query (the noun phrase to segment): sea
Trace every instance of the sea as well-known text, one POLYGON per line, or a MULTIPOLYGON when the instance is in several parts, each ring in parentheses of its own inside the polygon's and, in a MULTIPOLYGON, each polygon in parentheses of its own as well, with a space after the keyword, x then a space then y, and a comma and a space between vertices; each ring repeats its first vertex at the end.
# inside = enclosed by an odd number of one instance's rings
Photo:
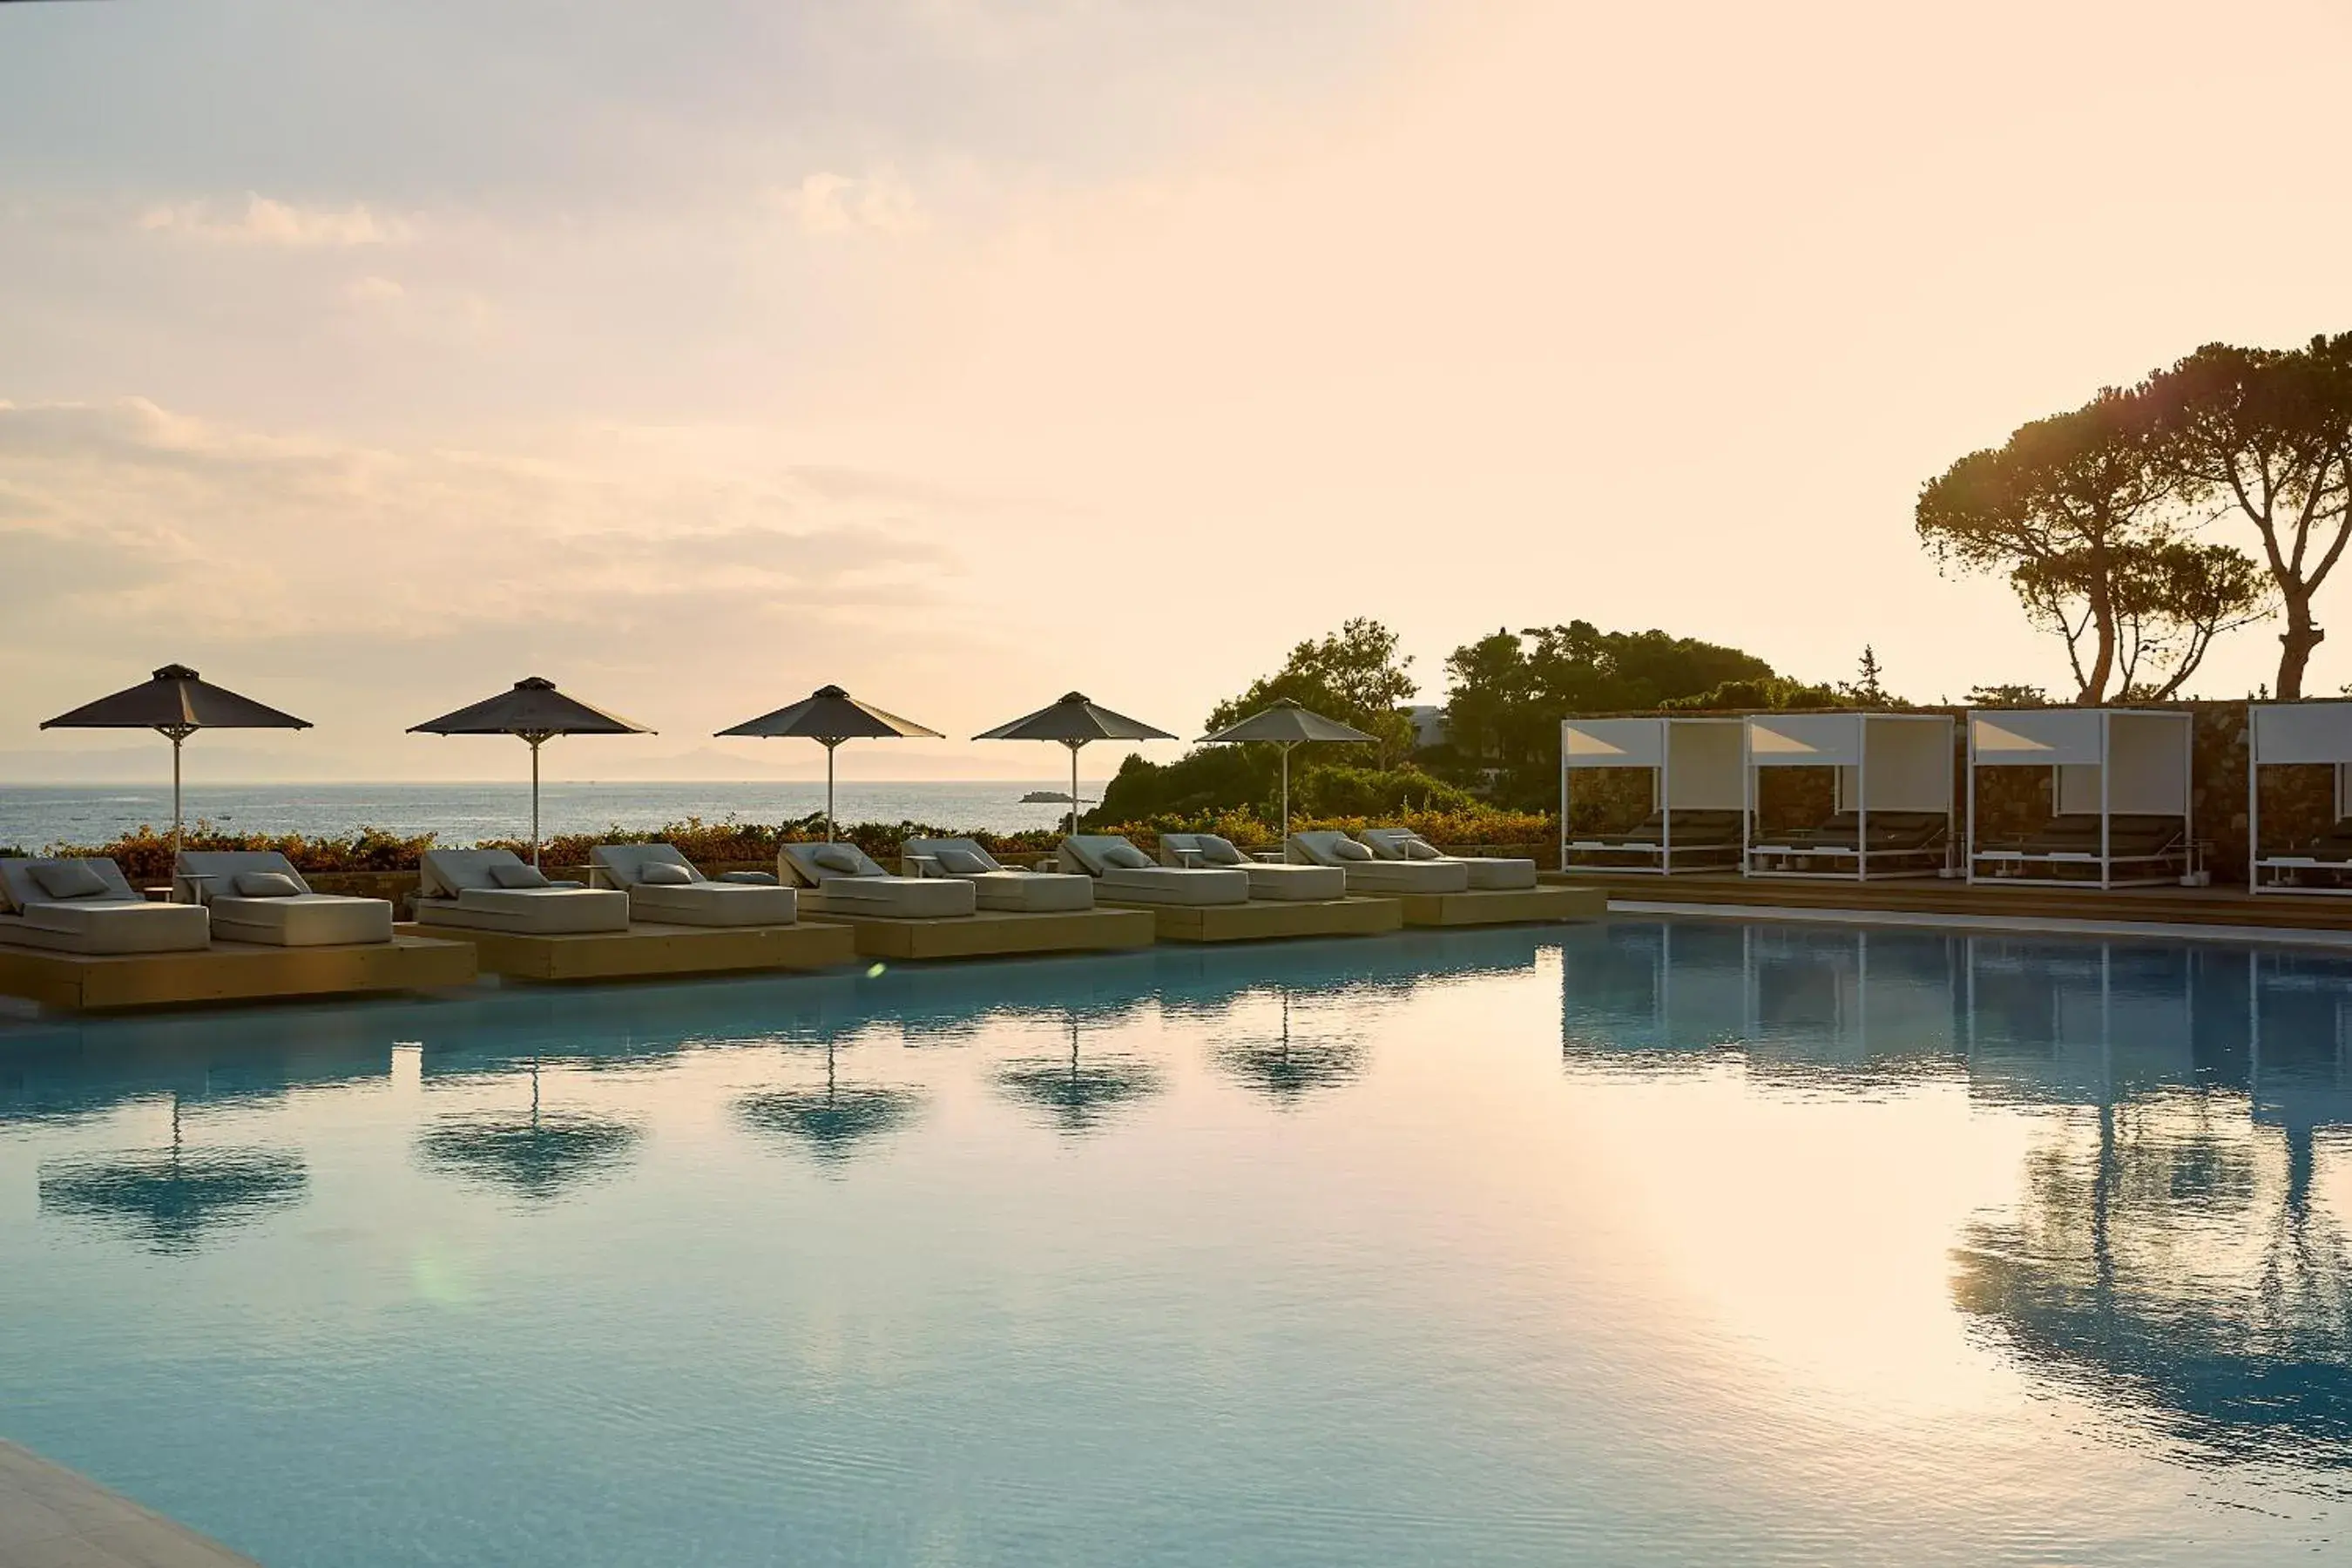
MULTIPOLYGON (((499 783, 204 784, 188 786, 183 798, 185 818, 226 831, 334 837, 366 826, 405 836, 433 832, 443 844, 459 846, 529 833, 530 796, 527 784, 499 783)), ((742 783, 548 783, 541 787, 542 834, 654 828, 688 819, 777 824, 824 810, 822 782, 763 781, 742 783)), ((1062 783, 992 781, 853 782, 836 787, 836 814, 841 822, 916 822, 937 826, 997 832, 1052 828, 1067 807, 1021 799, 1032 791, 1067 791, 1062 783)), ((0 786, 0 847, 37 850, 55 846, 100 844, 143 825, 168 829, 173 810, 169 787, 57 784, 0 786)), ((1089 805, 1099 792, 1081 784, 1089 805)))

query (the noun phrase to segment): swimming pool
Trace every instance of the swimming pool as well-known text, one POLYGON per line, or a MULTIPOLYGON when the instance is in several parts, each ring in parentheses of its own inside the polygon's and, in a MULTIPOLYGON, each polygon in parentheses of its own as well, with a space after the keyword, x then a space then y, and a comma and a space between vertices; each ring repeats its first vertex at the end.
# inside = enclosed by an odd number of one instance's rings
POLYGON ((1560 931, 1415 932, 1387 940, 377 1005, 0 1032, 0 1430, 272 1564, 2257 1563, 2352 1550, 2352 966, 2282 952, 1713 923, 1622 922, 1560 931))

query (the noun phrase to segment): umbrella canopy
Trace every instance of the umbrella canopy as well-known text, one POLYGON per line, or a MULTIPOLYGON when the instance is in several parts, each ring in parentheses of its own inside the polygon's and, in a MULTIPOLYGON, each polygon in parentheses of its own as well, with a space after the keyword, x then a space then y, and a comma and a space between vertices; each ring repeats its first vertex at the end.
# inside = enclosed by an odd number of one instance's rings
POLYGON ((1097 705, 1083 694, 1073 690, 1051 705, 977 735, 976 740, 1036 741, 1059 742, 1069 748, 1071 755, 1071 798, 1070 832, 1076 833, 1078 814, 1078 753, 1085 745, 1101 740, 1174 740, 1172 734, 1097 705))
POLYGON ((860 701, 835 684, 817 689, 809 698, 719 732, 719 737, 802 738, 815 740, 825 748, 827 773, 826 809, 827 842, 835 836, 835 749, 847 740, 861 738, 942 738, 939 732, 860 701))
POLYGON ((77 1158, 44 1163, 38 1177, 38 1200, 43 1212, 125 1226, 143 1235, 151 1249, 161 1254, 196 1251, 209 1228, 243 1224, 270 1210, 300 1201, 307 1192, 307 1168, 299 1154, 265 1149, 183 1148, 179 1098, 173 1098, 170 1148, 77 1158))
POLYGON ((202 728, 307 729, 310 722, 203 680, 194 668, 174 663, 154 670, 148 681, 105 697, 43 722, 39 728, 113 729, 153 729, 172 741, 173 763, 173 852, 178 852, 183 830, 181 749, 187 737, 202 728))
POLYGON ((410 732, 446 735, 511 735, 526 741, 531 755, 531 859, 535 867, 540 858, 540 747, 555 736, 583 734, 651 734, 653 730, 569 697, 545 678, 531 677, 517 681, 509 690, 411 728, 410 732))
POLYGON ((1290 699, 1280 699, 1266 709, 1202 739, 1202 743, 1274 742, 1281 747, 1281 833, 1286 843, 1290 818, 1288 773, 1290 752, 1297 744, 1311 742, 1348 743, 1377 743, 1377 738, 1338 721, 1314 712, 1290 699))

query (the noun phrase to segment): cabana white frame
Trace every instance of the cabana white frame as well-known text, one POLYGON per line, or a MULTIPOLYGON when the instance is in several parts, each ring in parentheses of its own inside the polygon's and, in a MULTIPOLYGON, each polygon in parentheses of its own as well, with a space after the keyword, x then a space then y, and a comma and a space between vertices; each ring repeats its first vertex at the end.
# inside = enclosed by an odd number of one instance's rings
POLYGON ((2325 860, 2310 856, 2261 856, 2261 771, 2264 766, 2332 765, 2334 780, 2334 810, 2336 822, 2352 815, 2352 701, 2249 704, 2248 829, 2250 894, 2289 892, 2298 895, 2352 896, 2352 860, 2325 860), (2284 879, 2295 872, 2324 869, 2347 874, 2336 886, 2295 885, 2284 879))
POLYGON ((1952 783, 1953 721, 1948 714, 1850 711, 1749 715, 1743 722, 1743 776, 1749 836, 1743 859, 1744 877, 1866 881, 1892 877, 1942 876, 1950 864, 1957 826, 1952 783), (1759 769, 1780 766, 1827 767, 1836 771, 1835 810, 1855 810, 1858 819, 1854 847, 1761 843, 1755 826, 1759 769), (1947 836, 1937 864, 1932 850, 1869 848, 1869 818, 1873 810, 1888 813, 1944 813, 1947 836), (1832 869, 1793 868, 1787 863, 1798 858, 1832 861, 1832 869), (1879 764, 1874 791, 1873 761, 1879 764))
MULTIPOLYGON (((1968 715, 1968 881, 1972 885, 2049 885, 2058 879, 2032 871, 2071 865, 2097 867, 2099 889, 2178 882, 2191 874, 2195 861, 2192 784, 2194 719, 2188 710, 2079 708, 1969 710, 1968 715), (2053 816, 2090 814, 2070 810, 2069 768, 2095 767, 2100 837, 2099 854, 1981 848, 1977 841, 1976 809, 1978 768, 1992 766, 2046 766, 2052 770, 2053 816), (2144 809, 2127 802, 2123 816, 2180 816, 2184 827, 2179 847, 2155 856, 2116 856, 2112 852, 2112 818, 2117 814, 2115 756, 2118 721, 2126 732, 2158 736, 2167 724, 2179 730, 2177 805, 2144 809), (2018 743, 1995 747, 1989 758, 1984 743, 1987 730, 2018 743), (1981 862, 2008 867, 2010 876, 1979 876, 1981 862), (2132 874, 2117 877, 2117 867, 2126 868, 2132 874)), ((2148 796, 2149 780, 2136 776, 2132 781, 2137 798, 2175 799, 2176 791, 2160 787, 2148 796)), ((2160 752, 2161 738, 2152 738, 2147 745, 2160 752)))
POLYGON ((1745 842, 1745 787, 1738 773, 1742 720, 1726 717, 1636 717, 1633 718, 1567 720, 1561 723, 1560 867, 1567 870, 1570 853, 1646 856, 1655 863, 1608 865, 1577 863, 1579 872, 1654 875, 1731 870, 1739 864, 1745 842), (1570 838, 1569 826, 1574 773, 1580 769, 1645 769, 1651 777, 1652 810, 1664 814, 1657 844, 1612 844, 1570 838), (1675 811, 1717 810, 1744 814, 1740 846, 1703 846, 1680 851, 1685 859, 1696 856, 1706 863, 1677 865, 1672 818, 1675 811))

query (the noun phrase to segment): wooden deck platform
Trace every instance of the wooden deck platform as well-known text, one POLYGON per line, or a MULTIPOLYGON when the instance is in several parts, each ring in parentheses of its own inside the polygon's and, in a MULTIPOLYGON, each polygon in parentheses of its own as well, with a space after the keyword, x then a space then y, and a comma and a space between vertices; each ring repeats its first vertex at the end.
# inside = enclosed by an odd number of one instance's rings
POLYGON ((1539 886, 1532 889, 1493 889, 1439 894, 1411 894, 1397 898, 1406 926, 1454 927, 1601 920, 1607 911, 1608 891, 1580 879, 1569 884, 1539 886))
POLYGON ((482 971, 515 980, 546 983, 575 983, 764 971, 816 969, 852 962, 856 954, 854 935, 845 927, 809 921, 786 926, 723 928, 637 922, 625 931, 547 935, 404 924, 394 929, 404 935, 426 933, 459 942, 472 949, 482 971))
POLYGON ((803 916, 805 922, 837 925, 854 932, 857 955, 898 960, 941 960, 1076 952, 1124 950, 1149 946, 1154 939, 1155 922, 1147 911, 1123 908, 1103 908, 1088 910, 1037 912, 982 910, 970 916, 915 919, 811 911, 803 916))
MULTIPOLYGON (((2237 927, 2253 929, 2352 931, 2352 899, 2273 894, 2254 897, 2241 888, 2148 887, 2105 890, 2077 886, 1982 884, 1932 879, 1863 882, 1685 875, 1669 878, 1650 875, 1606 878, 1605 886, 1612 902, 1646 905, 1725 906, 1994 918, 2237 927)), ((1577 878, 1589 885, 1603 880, 1579 871, 1577 878)), ((1546 883, 1563 879, 1561 873, 1545 873, 1546 883)))
POLYGON ((294 947, 215 941, 205 949, 177 952, 116 955, 82 955, 0 943, 0 993, 26 998, 47 1009, 90 1011, 292 999, 448 988, 470 984, 477 976, 476 953, 471 944, 420 934, 396 935, 391 942, 294 947))
POLYGON ((1220 942, 1374 934, 1396 931, 1403 921, 1400 901, 1385 898, 1350 896, 1330 900, 1253 900, 1242 904, 1198 905, 1138 904, 1125 907, 1148 913, 1154 919, 1158 941, 1187 942, 1220 942))

